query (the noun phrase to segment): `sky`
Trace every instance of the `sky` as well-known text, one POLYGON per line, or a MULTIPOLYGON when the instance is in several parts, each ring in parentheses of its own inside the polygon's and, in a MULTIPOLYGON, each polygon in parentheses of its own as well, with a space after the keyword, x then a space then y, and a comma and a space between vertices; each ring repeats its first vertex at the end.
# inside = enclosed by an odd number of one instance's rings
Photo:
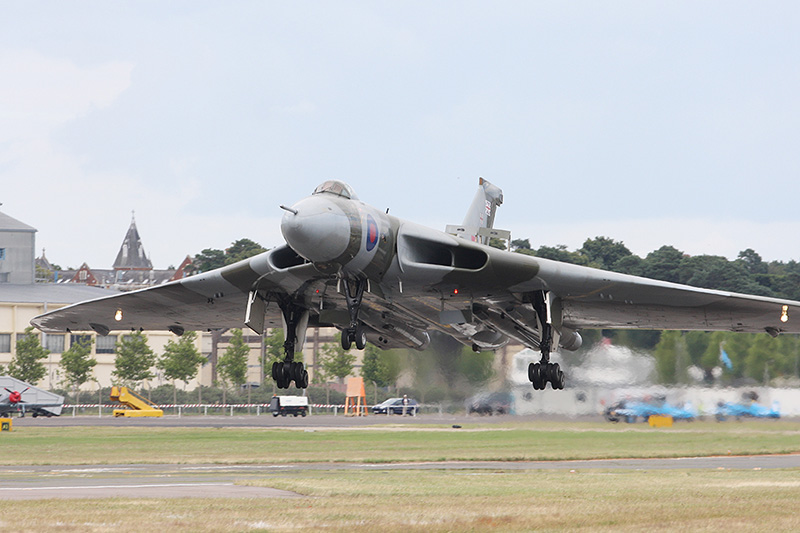
POLYGON ((0 1, 0 210, 37 229, 37 249, 61 267, 111 268, 134 213, 144 247, 156 268, 165 268, 207 248, 223 249, 243 237, 269 248, 281 244, 279 204, 294 204, 326 179, 346 180, 363 200, 394 215, 440 229, 461 222, 482 177, 503 188, 505 199, 494 224, 537 247, 563 244, 575 250, 589 237, 604 236, 623 242, 640 257, 667 243, 691 255, 710 254, 733 258, 750 247, 767 260, 800 260, 800 3, 789 1, 736 2, 658 1, 337 2, 75 1, 0 1))

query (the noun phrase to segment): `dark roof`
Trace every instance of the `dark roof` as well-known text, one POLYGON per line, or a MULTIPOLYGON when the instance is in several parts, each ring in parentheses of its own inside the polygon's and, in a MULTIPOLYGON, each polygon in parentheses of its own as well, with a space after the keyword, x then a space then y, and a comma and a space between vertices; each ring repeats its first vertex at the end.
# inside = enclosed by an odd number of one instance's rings
POLYGON ((17 303, 40 303, 69 304, 120 293, 117 291, 77 284, 63 284, 41 283, 39 284, 0 284, 0 302, 17 303))
POLYGON ((149 270, 153 268, 151 262, 147 257, 144 251, 133 216, 132 221, 113 266, 114 270, 130 270, 134 269, 149 270))
POLYGON ((13 218, 9 216, 4 213, 0 212, 0 231, 32 232, 36 232, 36 229, 13 218))
MULTIPOLYGON (((168 281, 173 277, 176 271, 175 269, 152 270, 123 270, 93 269, 87 267, 96 280, 99 285, 109 286, 113 285, 123 290, 129 290, 124 288, 126 285, 131 286, 135 285, 136 287, 158 285, 168 281)), ((63 270, 58 272, 59 283, 70 282, 80 270, 63 270)))

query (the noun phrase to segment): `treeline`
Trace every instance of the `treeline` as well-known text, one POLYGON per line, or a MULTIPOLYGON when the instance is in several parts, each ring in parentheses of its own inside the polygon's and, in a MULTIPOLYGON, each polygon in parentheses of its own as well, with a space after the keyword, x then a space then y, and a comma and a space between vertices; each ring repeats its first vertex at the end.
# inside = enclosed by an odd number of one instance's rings
MULTIPOLYGON (((690 383, 699 377, 707 383, 736 384, 766 384, 788 378, 800 378, 800 341, 796 335, 782 335, 774 339, 766 334, 750 334, 726 332, 676 332, 605 330, 581 332, 587 342, 584 353, 603 337, 611 338, 613 342, 650 353, 655 357, 659 381, 668 384, 690 383)), ((709 255, 690 256, 672 246, 665 245, 642 258, 634 254, 621 242, 605 237, 597 237, 585 241, 580 249, 571 252, 566 246, 542 246, 533 250, 528 239, 512 240, 512 249, 516 252, 554 260, 704 288, 789 299, 800 300, 800 263, 794 260, 765 262, 752 248, 741 251, 735 260, 709 255)))
POLYGON ((672 246, 666 245, 648 254, 643 258, 632 253, 622 242, 601 236, 586 240, 580 249, 571 252, 565 245, 543 246, 533 250, 528 239, 512 240, 512 250, 529 255, 617 272, 704 288, 791 299, 800 301, 800 263, 793 260, 786 262, 779 261, 765 262, 757 252, 751 249, 742 250, 733 262, 722 256, 704 255, 690 256, 672 246))

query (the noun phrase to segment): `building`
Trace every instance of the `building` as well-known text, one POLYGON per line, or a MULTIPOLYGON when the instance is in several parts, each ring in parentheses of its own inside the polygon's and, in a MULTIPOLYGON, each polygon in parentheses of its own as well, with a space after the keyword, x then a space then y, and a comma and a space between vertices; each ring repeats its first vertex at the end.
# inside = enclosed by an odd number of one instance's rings
MULTIPOLYGON (((156 270, 146 255, 133 218, 111 269, 91 269, 85 263, 79 270, 57 272, 42 251, 42 257, 35 258, 35 229, 0 212, 0 320, 0 365, 7 366, 16 351, 16 343, 35 316, 73 303, 115 294, 122 290, 133 290, 153 286, 187 276, 191 269, 191 258, 187 256, 177 269, 156 270)), ((99 361, 93 372, 95 381, 84 386, 85 391, 112 385, 116 344, 128 331, 111 331, 107 337, 88 331, 65 334, 39 334, 42 345, 50 352, 46 361, 47 375, 38 385, 44 388, 60 388, 60 355, 80 338, 88 336, 92 339, 92 355, 99 361)), ((187 389, 195 389, 198 383, 209 387, 215 380, 215 366, 217 355, 222 355, 230 340, 230 331, 209 333, 199 332, 196 346, 210 362, 202 366, 197 378, 189 382, 187 389)), ((245 339, 250 348, 248 383, 259 384, 263 382, 264 343, 262 338, 243 326, 245 339)), ((334 342, 335 328, 310 329, 302 358, 313 377, 318 354, 324 343, 334 342)), ((162 354, 167 343, 177 337, 167 331, 147 331, 148 344, 158 356, 162 354)), ((148 385, 157 386, 168 381, 158 375, 148 385)))
POLYGON ((5 214, 0 211, 0 283, 21 284, 32 284, 34 280, 34 255, 35 229, 5 214))
MULTIPOLYGON (((158 285, 185 277, 192 273, 192 262, 191 257, 187 255, 177 268, 159 269, 154 269, 151 261, 146 255, 135 221, 133 214, 131 223, 121 245, 115 260, 111 269, 93 269, 85 262, 76 270, 67 270, 53 273, 57 282, 74 283, 125 291, 131 291, 158 285)), ((44 256, 36 261, 41 261, 43 270, 46 260, 44 256)))

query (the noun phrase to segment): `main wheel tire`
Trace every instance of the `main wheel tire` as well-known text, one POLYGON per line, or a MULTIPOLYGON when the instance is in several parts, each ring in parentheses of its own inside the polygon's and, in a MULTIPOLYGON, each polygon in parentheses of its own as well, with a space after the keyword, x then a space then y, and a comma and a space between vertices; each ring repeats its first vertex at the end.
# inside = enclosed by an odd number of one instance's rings
POLYGON ((281 363, 277 361, 275 361, 272 366, 272 377, 274 381, 278 382, 281 374, 279 372, 279 367, 281 363))
POLYGON ((557 376, 555 383, 557 385, 553 388, 555 388, 558 390, 563 390, 565 385, 565 379, 564 372, 558 369, 557 376))
POLYGON ((281 376, 281 380, 278 384, 279 388, 286 389, 288 388, 292 380, 292 368, 293 362, 285 362, 281 365, 281 369, 279 373, 281 376))
POLYGON ((291 368, 291 378, 296 384, 299 389, 302 381, 303 372, 305 372, 304 366, 302 362, 293 362, 291 368))
POLYGON ((544 381, 543 376, 543 369, 541 363, 534 363, 530 369, 529 367, 529 372, 534 390, 542 390, 546 382, 544 381))

